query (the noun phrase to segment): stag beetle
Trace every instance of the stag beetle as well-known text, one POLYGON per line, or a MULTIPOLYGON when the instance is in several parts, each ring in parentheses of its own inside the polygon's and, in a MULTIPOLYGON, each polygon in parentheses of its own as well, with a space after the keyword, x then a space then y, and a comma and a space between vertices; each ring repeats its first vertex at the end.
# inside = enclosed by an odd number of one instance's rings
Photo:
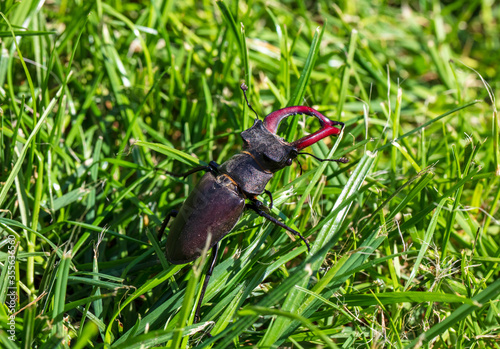
POLYGON ((342 163, 348 162, 347 158, 333 159, 320 159, 309 153, 302 153, 301 150, 331 135, 339 135, 344 127, 344 123, 330 120, 316 110, 306 106, 297 106, 289 107, 270 113, 261 121, 249 103, 245 91, 249 88, 243 83, 241 87, 247 104, 257 117, 252 127, 242 132, 243 150, 220 165, 212 161, 206 166, 195 167, 182 175, 166 171, 169 175, 184 177, 199 171, 207 171, 184 202, 179 211, 173 210, 168 214, 159 230, 159 241, 171 217, 175 217, 169 231, 166 243, 166 257, 169 262, 175 264, 186 264, 200 257, 203 249, 208 245, 212 250, 211 262, 206 275, 198 303, 194 321, 198 322, 202 300, 216 262, 220 240, 232 230, 246 209, 251 209, 261 216, 299 237, 310 250, 307 240, 299 233, 267 213, 268 209, 256 196, 265 193, 270 197, 270 208, 272 208, 272 194, 264 188, 275 172, 291 165, 293 160, 299 155, 310 155, 321 161, 334 161, 342 163), (320 130, 291 143, 286 142, 276 134, 280 122, 286 118, 297 114, 304 114, 318 118, 321 125, 320 130), (341 130, 333 126, 339 125, 341 130))

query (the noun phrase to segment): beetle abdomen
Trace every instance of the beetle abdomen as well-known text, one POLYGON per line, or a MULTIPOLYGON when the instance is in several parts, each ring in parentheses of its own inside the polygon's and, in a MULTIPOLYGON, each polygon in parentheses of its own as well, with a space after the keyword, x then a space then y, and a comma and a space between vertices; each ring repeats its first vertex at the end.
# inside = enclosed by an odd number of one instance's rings
POLYGON ((181 264, 188 263, 198 258, 210 238, 209 248, 212 247, 231 231, 242 215, 245 204, 245 199, 238 191, 237 187, 230 178, 225 175, 214 176, 211 172, 207 172, 190 194, 180 209, 179 213, 172 223, 167 239, 166 257, 169 262, 175 264, 181 264))

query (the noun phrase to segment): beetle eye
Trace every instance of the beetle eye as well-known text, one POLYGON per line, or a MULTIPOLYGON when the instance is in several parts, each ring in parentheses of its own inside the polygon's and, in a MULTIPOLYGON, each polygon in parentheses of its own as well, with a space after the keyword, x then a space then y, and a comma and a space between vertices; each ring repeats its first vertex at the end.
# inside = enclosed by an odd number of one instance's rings
POLYGON ((286 165, 289 166, 292 164, 293 160, 294 159, 289 158, 288 160, 287 158, 286 165))

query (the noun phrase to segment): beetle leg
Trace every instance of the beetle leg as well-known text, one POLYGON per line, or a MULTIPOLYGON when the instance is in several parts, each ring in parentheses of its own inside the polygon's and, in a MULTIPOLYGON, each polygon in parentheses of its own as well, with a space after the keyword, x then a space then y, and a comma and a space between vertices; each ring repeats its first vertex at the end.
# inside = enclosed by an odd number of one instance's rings
POLYGON ((265 193, 269 196, 270 200, 269 210, 270 209, 272 209, 273 205, 273 198, 271 192, 267 190, 264 190, 265 193))
POLYGON ((252 204, 246 204, 245 206, 246 208, 254 210, 257 214, 265 218, 275 224, 287 230, 293 234, 299 237, 305 243, 307 247, 309 252, 310 252, 310 247, 308 242, 307 241, 300 233, 289 227, 272 216, 268 214, 261 209, 264 205, 263 203, 257 200, 252 200, 252 204))
POLYGON ((349 161, 347 158, 343 157, 342 157, 338 159, 323 159, 316 156, 312 154, 304 152, 299 152, 298 155, 307 155, 311 156, 317 160, 323 162, 328 161, 333 162, 348 163, 349 161))
POLYGON ((179 211, 177 210, 171 210, 167 215, 162 224, 158 232, 158 241, 161 241, 161 239, 167 226, 169 221, 171 217, 176 217, 179 211))
POLYGON ((302 176, 303 171, 302 166, 299 160, 297 159, 299 158, 295 158, 296 161, 298 162, 300 170, 300 176, 302 176))
POLYGON ((184 173, 179 174, 179 173, 172 172, 165 170, 163 170, 165 173, 174 177, 182 177, 184 178, 192 174, 200 171, 204 171, 211 172, 215 174, 218 174, 218 170, 219 164, 218 164, 214 161, 210 161, 208 166, 201 166, 195 167, 188 171, 184 173))
POLYGON ((200 297, 198 301, 196 312, 195 311, 194 323, 198 323, 200 319, 200 313, 202 301, 204 297, 206 289, 216 263, 219 247, 219 243, 217 243, 212 249, 212 253, 210 265, 205 277, 201 292, 200 297))
POLYGON ((219 173, 219 171, 218 169, 220 165, 215 162, 216 161, 212 161, 214 160, 210 161, 208 167, 210 168, 209 171, 213 173, 215 175, 219 173))
POLYGON ((195 167, 188 171, 184 173, 177 173, 165 170, 162 171, 166 173, 166 174, 175 177, 182 177, 184 178, 194 173, 201 171, 209 171, 212 169, 208 166, 197 166, 199 167, 195 167))

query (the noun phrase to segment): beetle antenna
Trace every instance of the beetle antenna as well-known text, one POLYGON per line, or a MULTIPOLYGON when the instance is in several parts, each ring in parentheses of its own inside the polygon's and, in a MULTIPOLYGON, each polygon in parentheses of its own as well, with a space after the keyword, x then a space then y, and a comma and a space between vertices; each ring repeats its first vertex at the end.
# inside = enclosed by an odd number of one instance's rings
POLYGON ((323 162, 326 161, 327 161, 335 162, 346 163, 350 161, 348 159, 344 157, 337 159, 322 159, 312 154, 304 152, 300 152, 297 154, 302 155, 307 155, 311 156, 319 161, 323 162))
POLYGON ((249 102, 246 95, 246 91, 248 90, 248 86, 243 82, 240 86, 241 90, 243 91, 244 97, 248 106, 255 114, 257 119, 259 119, 259 117, 257 113, 252 107, 249 102))

